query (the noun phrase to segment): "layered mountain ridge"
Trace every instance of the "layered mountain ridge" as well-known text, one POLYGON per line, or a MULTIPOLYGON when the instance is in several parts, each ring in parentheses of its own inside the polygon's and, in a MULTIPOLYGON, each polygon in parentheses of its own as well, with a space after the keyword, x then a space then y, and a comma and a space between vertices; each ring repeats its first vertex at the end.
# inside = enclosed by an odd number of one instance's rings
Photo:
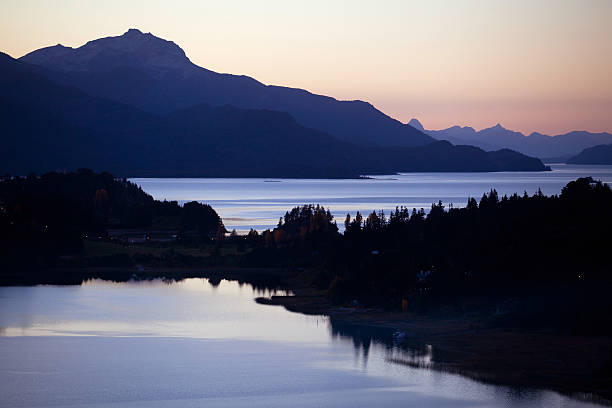
POLYGON ((426 130, 417 119, 411 119, 410 125, 439 140, 447 140, 455 144, 468 144, 476 146, 488 151, 496 150, 502 148, 508 148, 529 155, 541 158, 553 158, 564 159, 577 154, 583 149, 602 144, 612 144, 612 134, 606 132, 596 133, 584 131, 573 131, 563 134, 551 136, 536 132, 526 135, 520 132, 513 131, 505 128, 499 123, 494 126, 477 131, 473 128, 468 126, 463 127, 455 126, 441 130, 426 130))
POLYGON ((176 44, 131 29, 125 35, 94 40, 76 49, 60 46, 44 48, 17 60, 0 53, 0 125, 4 143, 0 152, 0 171, 23 175, 31 171, 68 170, 84 167, 110 171, 125 177, 309 177, 324 178, 355 177, 366 174, 387 174, 399 172, 546 170, 541 161, 506 149, 491 153, 472 146, 455 146, 445 141, 438 141, 407 125, 401 124, 364 102, 344 102, 296 89, 266 86, 250 78, 212 72, 192 64, 176 44), (315 115, 331 128, 346 131, 343 138, 332 132, 305 125, 301 117, 315 115), (261 95, 268 96, 263 107, 242 107, 242 95, 246 100, 245 105, 256 102, 261 95), (347 124, 361 127, 360 137, 351 138, 347 124), (285 107, 277 109, 266 108, 266 103, 285 107), (249 94, 253 88, 264 94, 249 94), (237 104, 228 104, 226 100, 236 100, 237 104))
POLYGON ((193 64, 176 44, 132 28, 123 35, 98 39, 77 48, 57 46, 40 49, 21 57, 22 61, 49 69, 48 77, 59 83, 73 85, 92 95, 131 105, 148 112, 162 114, 204 103, 215 106, 230 104, 239 108, 276 110, 288 112, 302 125, 329 133, 342 140, 357 144, 376 146, 416 146, 430 143, 434 140, 425 134, 386 115, 367 102, 359 101, 340 101, 327 96, 317 95, 304 90, 263 84, 250 77, 217 73, 193 64))

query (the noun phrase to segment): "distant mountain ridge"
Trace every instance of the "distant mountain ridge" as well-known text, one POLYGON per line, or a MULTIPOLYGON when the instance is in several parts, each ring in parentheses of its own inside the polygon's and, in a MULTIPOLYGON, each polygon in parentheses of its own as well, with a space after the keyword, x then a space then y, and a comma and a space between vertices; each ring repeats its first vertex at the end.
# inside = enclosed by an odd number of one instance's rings
POLYGON ((551 136, 535 132, 527 136, 521 133, 507 129, 500 124, 478 131, 471 127, 463 127, 455 126, 441 130, 426 130, 417 119, 412 119, 408 124, 439 140, 447 140, 455 144, 470 144, 489 151, 504 148, 508 148, 532 156, 541 158, 562 157, 567 157, 578 154, 583 149, 597 145, 612 143, 612 134, 606 132, 598 133, 593 133, 585 131, 574 131, 559 135, 551 136))
POLYGON ((83 167, 109 171, 124 177, 309 177, 324 178, 355 177, 365 174, 387 174, 405 171, 545 171, 542 161, 508 150, 486 152, 473 146, 453 146, 450 142, 440 141, 414 147, 375 147, 352 144, 321 131, 302 126, 287 112, 199 104, 165 114, 146 112, 130 105, 90 95, 75 86, 58 83, 49 78, 49 71, 45 68, 20 61, 0 52, 0 133, 4 137, 0 149, 0 171, 24 175, 31 171, 70 170, 83 167))
POLYGON ((56 82, 75 86, 89 94, 134 106, 149 113, 164 114, 204 103, 213 106, 231 105, 247 109, 264 109, 288 112, 302 125, 325 132, 350 143, 374 146, 417 146, 431 143, 433 138, 384 114, 365 101, 340 101, 327 96, 317 95, 304 90, 263 84, 247 76, 216 73, 193 64, 177 44, 131 28, 124 35, 93 40, 78 48, 71 48, 58 45, 37 50, 23 56, 19 60, 43 67, 48 70, 44 75, 56 82))

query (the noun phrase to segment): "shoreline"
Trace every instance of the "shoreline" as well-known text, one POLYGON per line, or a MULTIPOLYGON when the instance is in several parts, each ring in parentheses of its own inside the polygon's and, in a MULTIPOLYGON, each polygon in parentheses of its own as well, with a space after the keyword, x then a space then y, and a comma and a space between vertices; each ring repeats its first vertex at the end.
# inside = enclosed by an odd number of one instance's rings
POLYGON ((423 364, 413 361, 389 360, 394 363, 458 374, 481 382, 504 386, 551 390, 582 401, 612 406, 612 338, 567 335, 544 330, 529 330, 517 328, 490 328, 485 325, 482 316, 434 317, 411 313, 393 312, 372 308, 333 306, 324 292, 309 285, 304 278, 283 269, 228 266, 224 267, 149 267, 140 269, 120 267, 54 268, 40 271, 23 280, 24 274, 4 275, 0 286, 55 285, 75 285, 91 279, 119 281, 154 279, 167 279, 208 278, 214 284, 224 279, 248 283, 257 286, 275 287, 289 291, 293 294, 254 299, 257 303, 283 307, 293 313, 328 316, 333 329, 337 329, 340 335, 364 337, 361 328, 384 331, 384 335, 374 334, 365 336, 367 341, 377 341, 415 350, 430 348, 432 356, 431 363, 423 364), (400 341, 391 338, 391 333, 401 333, 400 341))
POLYGON ((241 281, 257 285, 262 284, 280 285, 289 274, 284 270, 266 267, 215 266, 183 267, 146 267, 139 269, 132 267, 71 267, 51 268, 34 271, 30 273, 21 271, 13 274, 6 274, 0 275, 0 286, 68 285, 79 285, 85 281, 93 279, 99 279, 120 282, 126 282, 130 280, 142 280, 159 279, 178 280, 193 278, 223 279, 241 281))
POLYGON ((432 356, 431 363, 396 360, 389 360, 397 364, 458 374, 480 382, 504 386, 554 391, 581 401, 612 406, 612 339, 604 337, 591 337, 560 334, 545 330, 530 330, 515 328, 486 328, 479 317, 440 318, 401 312, 391 312, 378 309, 367 309, 333 306, 324 295, 324 291, 305 286, 295 287, 288 286, 295 296, 274 296, 264 301, 258 298, 257 303, 282 306, 290 312, 328 316, 332 325, 366 327, 402 334, 401 341, 394 344, 415 350, 430 347, 432 356))

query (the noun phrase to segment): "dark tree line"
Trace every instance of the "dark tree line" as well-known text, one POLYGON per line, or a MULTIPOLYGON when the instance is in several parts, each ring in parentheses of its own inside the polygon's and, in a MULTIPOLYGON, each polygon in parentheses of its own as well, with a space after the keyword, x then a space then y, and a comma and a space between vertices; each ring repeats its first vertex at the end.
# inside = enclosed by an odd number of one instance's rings
POLYGON ((610 282, 608 247, 610 243, 612 193, 607 185, 584 178, 569 183, 558 196, 546 197, 539 191, 533 196, 515 194, 499 198, 495 189, 483 195, 479 202, 471 197, 465 208, 445 208, 441 202, 433 205, 427 215, 422 211, 398 208, 387 217, 383 214, 372 213, 362 222, 349 220, 342 247, 333 254, 329 268, 354 292, 359 292, 359 287, 385 295, 406 296, 416 291, 435 291, 440 294, 459 293, 510 292, 527 287, 535 288, 586 281, 593 282, 610 282))
POLYGON ((105 237, 109 228, 150 228, 156 217, 175 217, 177 232, 192 230, 199 232, 202 236, 214 235, 219 228, 224 229, 221 219, 209 205, 192 202, 181 206, 175 201, 156 201, 135 184, 125 179, 117 178, 108 173, 96 173, 84 168, 72 173, 48 173, 38 177, 33 174, 26 177, 16 177, 4 176, 0 183, 0 262, 4 268, 26 268, 50 264, 59 256, 76 253, 82 249, 84 237, 105 237))
POLYGON ((363 303, 398 305, 404 300, 417 297, 444 298, 479 295, 509 296, 561 287, 599 286, 603 288, 611 283, 609 246, 612 227, 612 192, 608 185, 584 177, 566 185, 560 195, 546 196, 540 191, 531 196, 526 194, 500 197, 494 189, 477 200, 471 197, 464 208, 447 208, 440 202, 433 204, 429 212, 401 207, 390 213, 374 212, 364 218, 359 213, 353 218, 347 214, 344 235, 339 233, 330 213, 321 207, 307 206, 296 208, 286 214, 277 227, 259 237, 259 245, 266 248, 268 257, 282 256, 289 266, 312 268, 315 272, 314 284, 329 289, 330 297, 339 302, 357 298, 363 303), (320 217, 322 227, 312 228, 320 217))
POLYGON ((337 242, 341 237, 336 224, 330 211, 321 206, 309 204, 293 208, 280 218, 277 227, 271 231, 267 230, 260 234, 253 229, 246 237, 246 243, 254 249, 243 260, 243 265, 262 267, 268 266, 287 267, 291 269, 300 268, 307 266, 320 265, 328 256, 329 251, 335 247, 337 242))

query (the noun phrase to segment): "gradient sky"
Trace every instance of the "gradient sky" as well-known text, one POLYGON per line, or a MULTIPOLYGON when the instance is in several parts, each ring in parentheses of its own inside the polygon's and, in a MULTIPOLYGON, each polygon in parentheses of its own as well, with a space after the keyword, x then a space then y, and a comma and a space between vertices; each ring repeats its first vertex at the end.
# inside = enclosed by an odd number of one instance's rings
POLYGON ((500 123, 509 128, 527 133, 534 131, 556 134, 575 129, 612 132, 612 0, 518 0, 338 1, 242 0, 213 1, 109 0, 0 0, 0 50, 16 58, 38 48, 59 43, 75 48, 94 38, 120 34, 133 27, 176 42, 194 63, 215 71, 249 75, 265 83, 303 88, 338 98, 367 100, 386 113, 404 122, 417 116, 427 128, 438 129, 457 124, 470 125, 478 129, 500 123))

